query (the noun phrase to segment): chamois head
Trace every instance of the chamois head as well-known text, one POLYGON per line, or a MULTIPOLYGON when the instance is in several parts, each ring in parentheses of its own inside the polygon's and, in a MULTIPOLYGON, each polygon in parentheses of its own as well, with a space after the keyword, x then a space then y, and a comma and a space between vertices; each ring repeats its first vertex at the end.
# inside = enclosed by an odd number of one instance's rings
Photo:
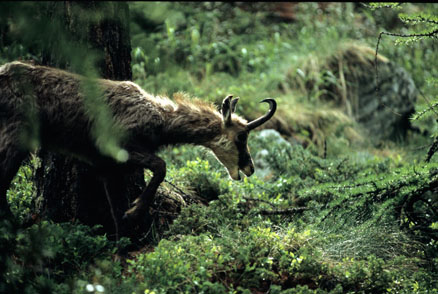
POLYGON ((222 130, 221 136, 210 147, 218 159, 226 168, 231 178, 235 180, 239 180, 241 179, 239 171, 241 171, 247 176, 251 176, 254 172, 254 166, 248 147, 247 143, 249 132, 269 120, 274 114, 276 110, 276 104, 275 100, 269 98, 262 101, 270 104, 270 109, 266 114, 259 118, 248 123, 239 117, 233 114, 236 108, 239 97, 232 99, 233 95, 229 95, 223 100, 221 112, 223 117, 222 130))

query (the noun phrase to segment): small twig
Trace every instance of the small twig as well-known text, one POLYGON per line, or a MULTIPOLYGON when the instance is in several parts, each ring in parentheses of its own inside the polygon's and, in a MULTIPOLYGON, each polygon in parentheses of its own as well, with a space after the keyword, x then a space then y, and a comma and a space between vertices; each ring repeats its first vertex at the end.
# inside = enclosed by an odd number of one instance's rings
POLYGON ((105 180, 103 181, 104 185, 104 188, 107 199, 110 209, 111 216, 112 216, 115 228, 116 242, 118 247, 119 241, 119 231, 118 224, 114 211, 110 195, 109 194, 107 186, 107 181, 105 180))
POLYGON ((375 57, 375 62, 376 82, 376 92, 378 92, 378 80, 379 82, 378 73, 378 51, 381 39, 383 35, 387 35, 392 36, 407 38, 412 37, 433 37, 433 36, 438 34, 438 29, 428 33, 416 34, 401 34, 385 32, 380 32, 376 46, 375 57))
POLYGON ((438 210, 436 209, 435 208, 430 202, 423 198, 421 198, 417 200, 420 201, 424 203, 425 203, 426 206, 430 208, 429 209, 433 212, 435 216, 438 216, 438 210))
MULTIPOLYGON (((432 107, 432 105, 430 101, 431 100, 427 98, 421 90, 422 89, 418 88, 416 89, 418 90, 420 94, 427 103, 429 107, 432 107)), ((438 113, 434 110, 436 109, 432 109, 437 115, 438 117, 438 113)))
POLYGON ((339 169, 344 163, 348 161, 348 159, 347 158, 343 158, 339 163, 336 168, 337 171, 339 171, 339 169))
POLYGON ((353 189, 369 185, 371 185, 375 186, 375 183, 373 182, 365 182, 363 183, 359 183, 352 185, 346 185, 340 186, 342 185, 327 186, 329 187, 327 188, 340 190, 345 189, 353 189))
POLYGON ((378 88, 379 83, 378 68, 378 51, 381 39, 384 32, 381 32, 378 37, 377 44, 376 43, 375 60, 375 68, 376 86, 376 93, 380 92, 379 91, 379 86, 378 88))
POLYGON ((280 210, 262 210, 258 211, 258 214, 265 215, 292 215, 296 213, 301 212, 308 210, 312 209, 311 208, 305 207, 295 207, 297 208, 292 208, 280 210))
POLYGON ((417 116, 417 120, 418 119, 425 113, 429 110, 429 109, 433 111, 437 116, 438 118, 438 113, 435 109, 435 108, 438 104, 438 102, 431 104, 430 100, 427 98, 419 88, 417 88, 420 94, 427 103, 429 107, 429 108, 424 111, 417 116))
POLYGON ((155 212, 159 215, 177 216, 180 214, 178 213, 165 211, 163 210, 155 210, 155 212))
POLYGON ((422 16, 415 16, 411 17, 411 16, 406 17, 405 15, 404 20, 406 22, 425 22, 430 24, 434 24, 437 25, 438 23, 438 22, 434 20, 428 19, 422 16))
POLYGON ((390 34, 392 33, 381 32, 379 35, 378 40, 376 47, 375 59, 375 63, 376 89, 376 94, 379 98, 379 104, 390 110, 393 114, 400 116, 402 115, 398 113, 397 113, 384 103, 382 102, 380 96, 378 96, 379 90, 379 85, 378 66, 378 50, 382 36, 382 35, 387 34, 391 35, 390 34))
POLYGON ((144 233, 140 239, 139 237, 140 242, 142 242, 148 237, 152 230, 154 226, 155 220, 156 219, 152 219, 152 221, 147 232, 145 234, 144 233))
POLYGON ((253 183, 255 186, 263 190, 267 191, 271 193, 274 193, 274 190, 270 189, 258 184, 259 183, 253 183))
POLYGON ((417 151, 424 150, 424 149, 429 147, 430 145, 428 144, 426 145, 424 145, 413 148, 407 148, 407 150, 412 152, 413 151, 417 151))
POLYGON ((188 198, 191 198, 191 196, 186 193, 180 188, 168 180, 166 178, 164 181, 170 185, 182 195, 188 198))
MULTIPOLYGON (((384 5, 376 8, 395 8, 401 5, 401 3, 398 3, 394 5, 384 5)), ((374 9, 377 7, 374 7, 366 3, 362 2, 360 2, 361 5, 367 8, 374 9)))
POLYGON ((265 203, 275 208, 276 206, 268 201, 267 200, 252 198, 244 196, 242 196, 242 198, 248 201, 260 202, 265 203))
MULTIPOLYGON (((376 46, 375 57, 375 66, 376 86, 376 94, 378 94, 379 90, 379 85, 378 64, 378 51, 382 36, 385 35, 400 37, 404 38, 415 37, 432 37, 438 34, 438 29, 435 30, 428 33, 410 34, 401 34, 385 32, 380 32, 376 46)), ((380 101, 380 104, 392 111, 395 114, 400 115, 392 110, 392 109, 380 101)))
POLYGON ((436 152, 437 150, 438 152, 438 137, 436 137, 429 150, 427 156, 425 160, 428 164, 429 163, 432 157, 436 152))
POLYGON ((324 146, 323 159, 326 159, 327 157, 327 140, 328 139, 324 138, 324 146))

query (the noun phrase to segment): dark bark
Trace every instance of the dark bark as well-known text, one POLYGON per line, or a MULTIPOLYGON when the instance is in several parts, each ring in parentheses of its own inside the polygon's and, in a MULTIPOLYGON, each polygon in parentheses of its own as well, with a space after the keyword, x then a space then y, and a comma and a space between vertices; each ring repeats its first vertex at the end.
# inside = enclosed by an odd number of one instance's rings
MULTIPOLYGON (((129 32, 129 12, 127 3, 117 2, 67 2, 52 2, 47 5, 45 11, 46 16, 52 24, 59 27, 43 48, 42 60, 44 64, 74 71, 86 64, 83 58, 94 58, 101 77, 116 80, 128 80, 132 79, 131 64, 131 50, 129 32)), ((36 206, 40 215, 59 222, 76 220, 89 225, 103 224, 103 231, 111 235, 116 231, 113 217, 111 213, 104 186, 103 175, 88 165, 72 158, 40 151, 41 165, 36 174, 37 197, 36 206)), ((109 178, 107 187, 118 219, 129 207, 131 202, 140 195, 145 185, 142 168, 127 174, 119 170, 106 171, 109 178)))

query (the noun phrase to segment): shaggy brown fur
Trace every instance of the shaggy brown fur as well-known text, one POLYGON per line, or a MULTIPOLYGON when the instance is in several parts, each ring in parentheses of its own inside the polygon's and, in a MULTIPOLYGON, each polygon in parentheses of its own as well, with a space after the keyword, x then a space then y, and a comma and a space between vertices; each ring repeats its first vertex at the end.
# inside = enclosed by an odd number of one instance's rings
POLYGON ((93 81, 102 94, 97 98, 108 105, 113 117, 112 126, 123 133, 120 145, 130 156, 123 163, 100 147, 99 136, 93 133, 93 125, 96 119, 85 104, 84 88, 85 78, 62 70, 19 62, 13 62, 0 66, 0 215, 11 216, 6 199, 6 192, 23 159, 38 146, 75 156, 97 167, 107 171, 116 165, 122 165, 128 168, 139 166, 153 171, 153 176, 146 189, 136 201, 136 205, 126 213, 127 217, 136 217, 141 215, 152 201, 159 184, 164 180, 166 169, 165 162, 154 154, 160 146, 171 144, 189 143, 202 145, 210 148, 224 165, 233 179, 239 179, 239 169, 249 176, 255 171, 247 147, 247 122, 233 113, 237 99, 231 100, 232 96, 225 97, 221 115, 212 105, 199 101, 190 101, 181 95, 176 97, 176 103, 165 97, 154 96, 145 92, 137 84, 127 81, 121 82, 100 79, 93 81))

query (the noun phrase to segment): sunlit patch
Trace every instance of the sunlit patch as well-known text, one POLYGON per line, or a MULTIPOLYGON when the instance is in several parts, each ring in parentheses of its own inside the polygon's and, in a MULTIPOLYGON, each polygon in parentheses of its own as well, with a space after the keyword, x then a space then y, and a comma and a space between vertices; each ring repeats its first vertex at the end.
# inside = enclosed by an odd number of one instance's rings
POLYGON ((105 292, 105 288, 101 285, 99 284, 95 285, 91 284, 87 284, 85 287, 85 289, 87 292, 94 293, 103 293, 105 292))

